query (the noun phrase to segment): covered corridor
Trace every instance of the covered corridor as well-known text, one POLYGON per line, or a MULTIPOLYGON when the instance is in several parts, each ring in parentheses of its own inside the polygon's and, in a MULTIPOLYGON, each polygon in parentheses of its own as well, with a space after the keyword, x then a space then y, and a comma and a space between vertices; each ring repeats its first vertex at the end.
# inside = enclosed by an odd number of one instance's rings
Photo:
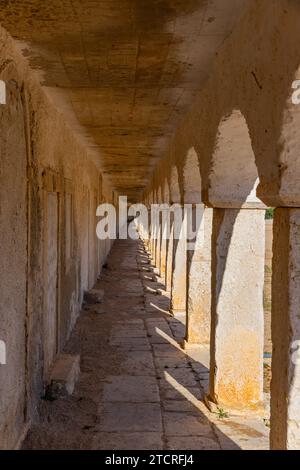
POLYGON ((298 0, 77 0, 16 0, 0 2, 0 449, 42 448, 257 449, 300 449, 300 51, 300 5, 298 0), (131 219, 139 239, 131 239, 126 230, 131 219), (104 227, 112 227, 102 237, 104 227))
POLYGON ((161 279, 154 275, 147 253, 142 243, 131 240, 120 240, 115 243, 102 275, 94 288, 104 296, 101 303, 85 305, 75 329, 65 349, 66 353, 81 355, 81 376, 72 396, 51 400, 51 396, 44 399, 41 405, 41 422, 32 428, 24 445, 24 449, 116 449, 120 450, 149 449, 167 450, 186 449, 214 450, 225 449, 268 449, 268 430, 262 418, 243 416, 230 416, 224 419, 217 414, 210 413, 202 401, 208 385, 209 352, 207 348, 196 348, 187 353, 178 346, 185 336, 184 317, 177 319, 169 313, 170 301, 161 279))

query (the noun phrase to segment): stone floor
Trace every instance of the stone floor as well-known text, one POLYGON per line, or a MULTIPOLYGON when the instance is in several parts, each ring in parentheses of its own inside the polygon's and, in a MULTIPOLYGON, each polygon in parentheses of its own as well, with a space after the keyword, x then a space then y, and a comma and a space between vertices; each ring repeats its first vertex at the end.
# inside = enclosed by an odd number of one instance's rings
POLYGON ((150 264, 148 256, 141 242, 130 240, 121 240, 116 242, 95 288, 104 290, 103 302, 95 304, 86 304, 77 323, 66 349, 67 353, 79 353, 81 357, 81 375, 73 395, 55 400, 43 399, 40 405, 40 422, 32 428, 24 444, 24 449, 103 449, 107 450, 166 449, 174 450, 215 449, 268 449, 268 429, 261 418, 239 417, 230 416, 226 419, 209 412, 201 400, 208 384, 208 351, 204 349, 195 349, 187 353, 180 348, 179 344, 184 334, 184 322, 182 318, 174 318, 169 313, 169 298, 150 264))

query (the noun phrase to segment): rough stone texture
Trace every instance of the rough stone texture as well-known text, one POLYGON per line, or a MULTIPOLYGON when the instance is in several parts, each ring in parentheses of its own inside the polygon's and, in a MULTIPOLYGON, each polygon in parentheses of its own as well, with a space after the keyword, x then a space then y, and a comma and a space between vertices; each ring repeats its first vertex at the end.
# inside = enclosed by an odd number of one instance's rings
POLYGON ((212 244, 212 333, 210 375, 211 379, 210 390, 210 397, 221 406, 243 410, 257 408, 263 403, 263 304, 265 227, 264 222, 264 212, 259 210, 214 209, 212 244))
POLYGON ((27 208, 26 193, 26 180, 27 152, 21 87, 11 79, 6 81, 7 95, 7 105, 0 105, 0 120, 1 124, 0 145, 0 244, 1 271, 0 278, 0 339, 6 343, 6 365, 0 365, 0 448, 6 448, 16 444, 25 424, 24 408, 26 407, 26 384, 28 372, 25 365, 26 357, 26 337, 25 326, 27 322, 26 313, 26 284, 27 250, 26 215, 27 208))
POLYGON ((273 301, 272 322, 272 334, 273 348, 271 394, 271 430, 270 441, 272 449, 299 449, 300 443, 299 418, 300 401, 299 351, 300 326, 299 319, 299 303, 300 283, 299 272, 300 266, 299 255, 300 209, 276 209, 274 223, 273 283, 272 296, 273 301))
POLYGON ((6 104, 0 106, 1 127, 0 146, 1 172, 0 242, 1 261, 0 340, 5 340, 7 352, 7 365, 0 365, 0 449, 10 449, 17 446, 30 422, 36 418, 36 404, 49 380, 51 366, 56 356, 62 349, 77 319, 84 290, 93 285, 110 247, 110 241, 106 246, 98 244, 96 257, 93 250, 88 251, 85 241, 90 230, 90 247, 96 247, 96 234, 92 227, 96 228, 96 216, 90 213, 90 228, 85 222, 89 199, 103 197, 110 198, 111 190, 108 182, 101 178, 100 167, 95 165, 86 149, 71 130, 68 124, 43 91, 36 77, 28 67, 13 41, 0 26, 1 55, 0 60, 0 79, 5 81, 7 91, 6 104), (86 277, 86 286, 82 276, 84 264, 92 266, 86 277), (50 210, 49 199, 57 201, 52 205, 50 210))
POLYGON ((54 399, 58 398, 61 395, 72 394, 74 390, 75 385, 79 377, 80 371, 80 355, 61 354, 55 362, 51 372, 50 382, 47 388, 46 393, 47 397, 50 397, 54 399))

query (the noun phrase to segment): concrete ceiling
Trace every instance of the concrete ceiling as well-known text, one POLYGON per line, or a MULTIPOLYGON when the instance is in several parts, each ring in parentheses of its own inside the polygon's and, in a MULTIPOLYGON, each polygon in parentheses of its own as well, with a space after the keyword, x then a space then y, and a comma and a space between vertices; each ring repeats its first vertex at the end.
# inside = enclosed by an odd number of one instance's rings
POLYGON ((208 73, 217 50, 232 29, 246 1, 242 0, 37 0, 0 1, 0 22, 21 45, 23 53, 28 59, 32 68, 41 72, 41 82, 56 98, 58 107, 64 101, 68 105, 64 108, 70 122, 85 139, 92 152, 96 153, 104 173, 108 175, 114 188, 134 201, 146 185, 157 161, 164 155, 169 138, 175 131, 208 73))

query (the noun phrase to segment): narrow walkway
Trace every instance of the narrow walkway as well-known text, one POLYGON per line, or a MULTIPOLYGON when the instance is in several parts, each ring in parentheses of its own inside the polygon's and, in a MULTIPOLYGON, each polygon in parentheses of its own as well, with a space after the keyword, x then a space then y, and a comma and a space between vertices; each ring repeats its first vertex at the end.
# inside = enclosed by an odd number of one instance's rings
POLYGON ((192 356, 185 353, 178 344, 184 333, 184 325, 169 314, 169 298, 153 271, 142 243, 130 240, 121 240, 116 242, 95 288, 105 291, 102 304, 86 305, 65 350, 70 353, 81 353, 81 377, 72 396, 52 401, 42 400, 40 408, 40 423, 32 428, 24 445, 24 449, 103 449, 107 450, 164 449, 176 450, 183 449, 268 449, 268 430, 260 419, 251 419, 236 417, 223 418, 208 412, 201 399, 208 382, 208 354, 206 350, 193 350, 192 356))

